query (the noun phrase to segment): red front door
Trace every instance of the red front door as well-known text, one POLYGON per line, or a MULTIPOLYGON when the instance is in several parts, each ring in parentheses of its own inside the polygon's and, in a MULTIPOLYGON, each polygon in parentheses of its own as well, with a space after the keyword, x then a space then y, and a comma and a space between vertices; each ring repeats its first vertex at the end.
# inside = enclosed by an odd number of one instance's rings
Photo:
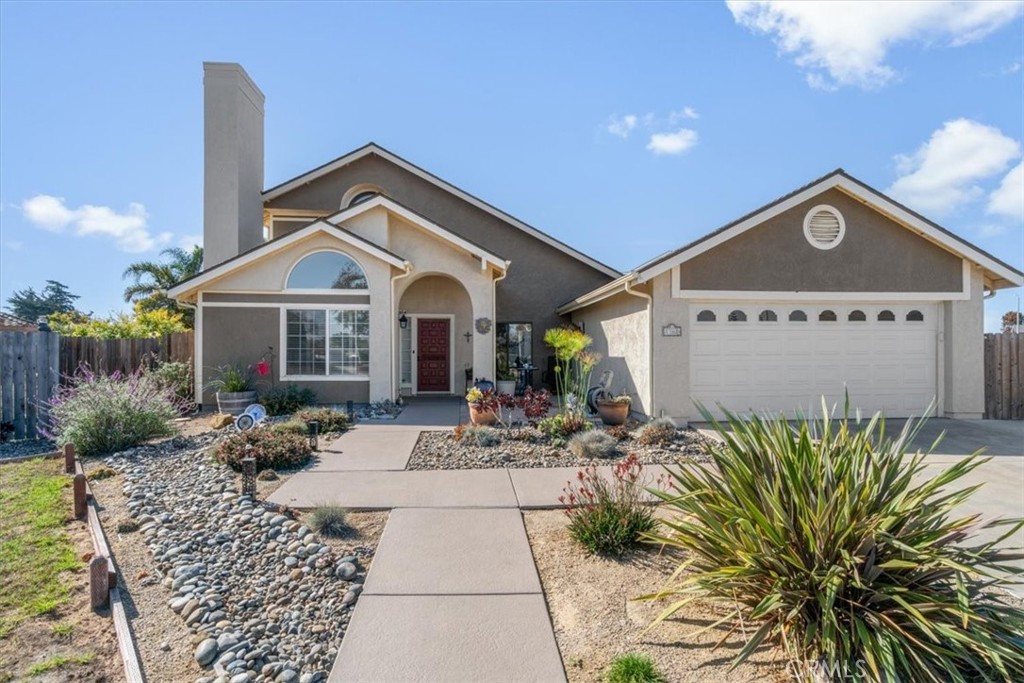
POLYGON ((418 318, 417 323, 417 392, 451 392, 449 363, 450 343, 450 321, 445 319, 418 318))

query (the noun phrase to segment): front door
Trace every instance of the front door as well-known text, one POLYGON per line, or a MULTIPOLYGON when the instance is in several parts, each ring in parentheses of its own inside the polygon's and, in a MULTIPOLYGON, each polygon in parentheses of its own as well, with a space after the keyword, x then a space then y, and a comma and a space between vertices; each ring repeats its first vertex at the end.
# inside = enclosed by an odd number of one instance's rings
POLYGON ((417 318, 417 391, 450 393, 450 323, 449 319, 417 318))

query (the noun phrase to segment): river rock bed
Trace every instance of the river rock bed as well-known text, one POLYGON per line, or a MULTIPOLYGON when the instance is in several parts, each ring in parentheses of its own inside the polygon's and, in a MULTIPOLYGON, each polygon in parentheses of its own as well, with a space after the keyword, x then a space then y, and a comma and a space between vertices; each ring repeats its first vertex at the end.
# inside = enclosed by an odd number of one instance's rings
POLYGON ((697 430, 685 429, 677 430, 675 438, 669 443, 658 445, 643 445, 631 437, 620 442, 613 458, 578 458, 563 445, 556 445, 535 429, 525 427, 512 429, 498 428, 503 438, 495 446, 478 446, 467 439, 456 440, 452 430, 422 432, 405 469, 412 470, 512 468, 557 467, 575 467, 611 465, 622 460, 631 454, 636 454, 641 464, 648 465, 683 463, 708 460, 701 447, 704 437, 697 430))
POLYGON ((107 458, 105 463, 122 473, 129 514, 140 525, 138 531, 152 555, 157 574, 146 578, 167 588, 167 617, 181 620, 193 632, 194 661, 205 670, 195 683, 313 683, 326 680, 365 578, 364 566, 372 556, 372 547, 353 545, 344 554, 321 540, 318 535, 287 513, 240 495, 238 474, 209 458, 208 450, 219 436, 207 434, 132 449, 107 458))

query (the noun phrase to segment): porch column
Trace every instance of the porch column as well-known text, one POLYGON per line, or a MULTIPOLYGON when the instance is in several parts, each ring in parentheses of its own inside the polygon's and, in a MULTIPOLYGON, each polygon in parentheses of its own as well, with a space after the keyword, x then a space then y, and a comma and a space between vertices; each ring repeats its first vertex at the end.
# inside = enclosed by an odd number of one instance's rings
POLYGON ((491 288, 473 287, 470 291, 473 313, 473 378, 485 378, 494 382, 495 378, 495 328, 496 324, 493 298, 491 288), (477 328, 477 321, 486 317, 490 322, 490 329, 485 333, 481 333, 477 328))

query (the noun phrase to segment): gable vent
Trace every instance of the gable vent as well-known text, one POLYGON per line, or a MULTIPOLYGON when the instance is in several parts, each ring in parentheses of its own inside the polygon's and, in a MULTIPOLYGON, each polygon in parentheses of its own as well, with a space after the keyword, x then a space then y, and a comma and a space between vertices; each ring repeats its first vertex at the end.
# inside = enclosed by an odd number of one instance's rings
POLYGON ((810 244, 817 248, 825 250, 833 248, 841 242, 845 233, 845 223, 840 212, 831 206, 821 205, 810 210, 804 220, 804 234, 810 244))

